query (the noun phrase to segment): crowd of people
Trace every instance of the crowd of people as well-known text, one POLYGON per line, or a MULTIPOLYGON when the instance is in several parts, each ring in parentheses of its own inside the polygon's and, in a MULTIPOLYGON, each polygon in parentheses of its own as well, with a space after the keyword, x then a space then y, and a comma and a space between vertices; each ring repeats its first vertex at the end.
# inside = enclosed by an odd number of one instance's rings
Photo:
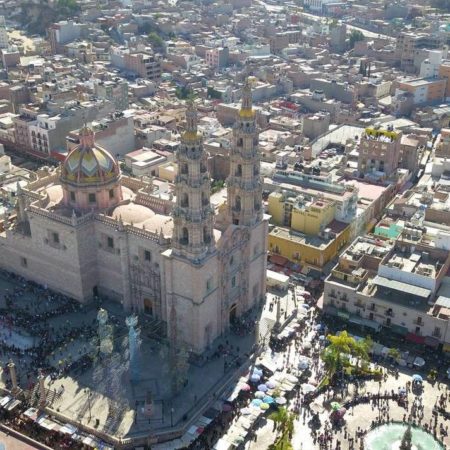
MULTIPOLYGON (((13 358, 16 364, 16 370, 19 383, 23 388, 31 389, 36 379, 39 369, 43 369, 45 373, 50 375, 53 380, 69 372, 86 369, 92 362, 89 352, 89 341, 93 340, 97 331, 97 323, 95 318, 89 322, 81 321, 75 325, 71 319, 71 315, 82 312, 86 307, 66 296, 52 292, 46 287, 5 271, 0 271, 0 278, 7 282, 8 288, 0 293, 0 298, 4 306, 0 308, 0 322, 2 329, 0 336, 0 355, 3 361, 5 369, 9 359, 13 358), (74 340, 80 340, 80 346, 75 353, 63 350, 74 340), (57 317, 62 319, 56 324, 51 320, 57 317)), ((6 384, 10 385, 9 371, 3 370, 3 377, 6 384)))

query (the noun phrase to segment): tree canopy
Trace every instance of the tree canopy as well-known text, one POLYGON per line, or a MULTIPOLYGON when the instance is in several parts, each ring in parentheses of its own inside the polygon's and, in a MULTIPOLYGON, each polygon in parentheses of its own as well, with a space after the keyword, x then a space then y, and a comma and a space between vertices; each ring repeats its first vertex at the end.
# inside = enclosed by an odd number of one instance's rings
POLYGON ((365 40, 364 34, 359 30, 357 30, 353 29, 350 34, 349 38, 349 42, 350 48, 354 48, 356 42, 365 40))
POLYGON ((369 361, 369 351, 373 344, 370 338, 367 338, 361 341, 357 341, 345 331, 343 331, 336 335, 328 335, 327 338, 330 343, 330 345, 324 349, 321 356, 326 368, 331 376, 340 371, 341 371, 344 366, 345 361, 351 356, 355 357, 362 361, 369 361))

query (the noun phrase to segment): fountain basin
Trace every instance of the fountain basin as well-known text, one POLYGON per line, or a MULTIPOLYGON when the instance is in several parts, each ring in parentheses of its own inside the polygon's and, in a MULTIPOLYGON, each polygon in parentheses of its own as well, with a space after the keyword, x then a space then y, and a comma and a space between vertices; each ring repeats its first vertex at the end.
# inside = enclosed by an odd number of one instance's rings
MULTIPOLYGON (((407 424, 397 423, 392 423, 379 426, 368 432, 364 441, 364 448, 367 450, 398 450, 403 436, 407 428, 407 424)), ((444 450, 444 448, 432 435, 421 428, 415 426, 412 430, 412 438, 413 450, 444 450)))

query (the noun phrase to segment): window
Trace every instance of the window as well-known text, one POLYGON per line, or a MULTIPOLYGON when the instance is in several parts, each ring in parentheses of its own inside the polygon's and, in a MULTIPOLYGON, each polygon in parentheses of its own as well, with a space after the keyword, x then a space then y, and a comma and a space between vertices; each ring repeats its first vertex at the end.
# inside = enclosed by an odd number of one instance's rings
POLYGON ((115 248, 114 247, 114 239, 112 237, 108 236, 107 239, 107 247, 111 249, 115 248))
POLYGON ((151 260, 151 252, 148 250, 144 250, 144 259, 146 262, 150 262, 151 260))
POLYGON ((59 244, 60 242, 60 240, 59 233, 55 232, 52 232, 52 242, 55 244, 59 244))
POLYGON ((23 267, 27 267, 28 263, 26 258, 25 257, 21 257, 20 260, 21 266, 23 267))
POLYGON ((71 191, 70 194, 70 200, 73 202, 75 202, 76 198, 75 192, 71 191))
POLYGON ((213 284, 213 282, 212 277, 208 279, 206 283, 206 291, 207 293, 211 291, 213 284))
POLYGON ((89 203, 96 203, 96 194, 94 193, 89 193, 88 195, 88 199, 89 203))
POLYGON ((110 189, 109 192, 109 199, 113 199, 114 197, 114 189, 110 189))
POLYGON ((233 288, 236 286, 236 277, 234 276, 231 281, 231 284, 233 288))

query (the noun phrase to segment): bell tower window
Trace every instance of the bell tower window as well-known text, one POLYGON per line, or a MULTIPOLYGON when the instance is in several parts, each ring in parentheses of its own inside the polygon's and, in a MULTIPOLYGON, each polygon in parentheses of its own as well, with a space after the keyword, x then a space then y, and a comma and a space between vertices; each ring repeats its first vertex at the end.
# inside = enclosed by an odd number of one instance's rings
POLYGON ((242 176, 242 165, 240 164, 238 164, 236 170, 235 175, 238 176, 242 176))
POLYGON ((181 174, 186 175, 188 174, 188 165, 186 163, 182 163, 184 164, 181 164, 181 174))
POLYGON ((181 197, 181 206, 184 207, 188 207, 189 205, 189 201, 188 194, 184 193, 183 193, 181 197))
POLYGON ((236 211, 240 211, 241 209, 241 200, 240 196, 237 196, 235 199, 235 209, 236 211))
POLYGON ((189 244, 189 233, 187 228, 185 226, 182 230, 180 242, 182 244, 189 244))
POLYGON ((96 194, 94 193, 89 193, 88 195, 88 199, 89 203, 96 203, 96 194))
POLYGON ((76 200, 76 196, 74 191, 70 191, 70 198, 71 202, 75 202, 76 200))

